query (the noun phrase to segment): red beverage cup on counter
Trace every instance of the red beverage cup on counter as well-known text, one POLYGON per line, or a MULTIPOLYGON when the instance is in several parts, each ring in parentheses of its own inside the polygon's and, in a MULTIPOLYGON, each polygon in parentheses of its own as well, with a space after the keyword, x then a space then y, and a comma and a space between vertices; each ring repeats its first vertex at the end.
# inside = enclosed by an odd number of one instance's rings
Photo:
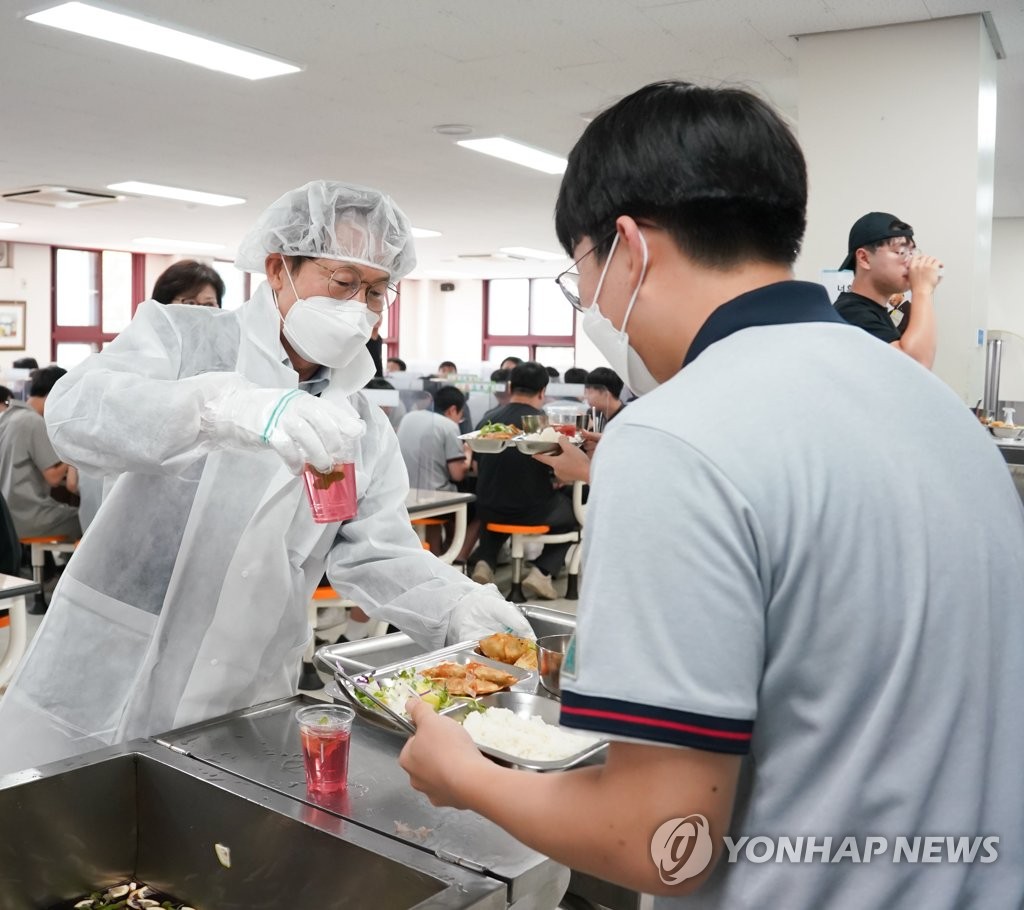
POLYGON ((324 704, 307 706, 299 709, 296 713, 302 747, 307 787, 309 793, 323 795, 337 794, 347 789, 351 726, 356 712, 345 706, 324 704))
POLYGON ((313 520, 318 523, 329 523, 352 519, 357 513, 357 502, 355 468, 354 463, 335 464, 330 472, 324 473, 318 471, 308 464, 303 473, 304 484, 310 504, 313 520))

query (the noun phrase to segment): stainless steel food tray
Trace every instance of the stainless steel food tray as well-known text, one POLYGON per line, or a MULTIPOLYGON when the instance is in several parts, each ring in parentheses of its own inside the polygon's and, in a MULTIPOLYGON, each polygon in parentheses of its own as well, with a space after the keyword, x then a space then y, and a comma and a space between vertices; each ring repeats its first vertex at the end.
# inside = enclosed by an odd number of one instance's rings
MULTIPOLYGON (((506 708, 523 717, 538 716, 548 724, 559 726, 560 704, 557 700, 540 694, 509 691, 481 697, 477 701, 485 707, 506 708)), ((500 762, 516 767, 540 772, 563 771, 593 759, 608 746, 608 739, 598 739, 595 743, 584 745, 577 752, 559 760, 546 760, 527 758, 513 755, 477 742, 477 748, 483 753, 500 762)), ((468 714, 468 707, 462 706, 451 713, 452 719, 461 720, 468 714)), ((582 732, 563 728, 567 732, 578 734, 582 732)))
MULTIPOLYGON (((366 718, 400 732, 405 732, 378 709, 369 707, 357 698, 351 687, 343 677, 344 672, 354 676, 362 684, 386 681, 405 671, 411 670, 415 671, 447 662, 462 664, 476 662, 508 673, 519 680, 510 689, 531 692, 537 687, 537 672, 506 664, 483 655, 476 650, 480 642, 473 640, 452 645, 436 651, 420 654, 360 673, 353 671, 349 662, 340 660, 334 652, 345 645, 327 645, 317 650, 316 658, 319 663, 335 672, 336 690, 366 718), (338 673, 339 667, 343 673, 338 673)), ((453 696, 458 702, 443 709, 438 713, 447 714, 462 709, 471 697, 453 696)))

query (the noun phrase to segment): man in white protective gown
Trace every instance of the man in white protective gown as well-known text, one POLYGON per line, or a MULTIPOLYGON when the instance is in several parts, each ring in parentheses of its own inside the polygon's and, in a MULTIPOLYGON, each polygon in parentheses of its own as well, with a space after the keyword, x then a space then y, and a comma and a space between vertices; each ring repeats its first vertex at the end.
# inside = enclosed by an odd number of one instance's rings
POLYGON ((325 571, 336 590, 372 615, 397 625, 426 649, 507 629, 531 635, 523 616, 491 586, 481 587, 422 549, 404 507, 409 482, 396 437, 384 413, 358 393, 375 371, 364 342, 415 260, 409 221, 388 196, 372 189, 329 181, 315 181, 286 194, 266 210, 238 248, 237 267, 268 276, 249 301, 234 312, 145 301, 121 336, 64 376, 49 396, 46 417, 52 443, 62 459, 86 472, 116 479, 54 592, 51 606, 0 706, 0 775, 121 741, 158 733, 295 692, 301 657, 310 637, 306 606, 325 571), (300 474, 306 463, 323 472, 354 451, 359 513, 344 523, 314 524, 300 474))

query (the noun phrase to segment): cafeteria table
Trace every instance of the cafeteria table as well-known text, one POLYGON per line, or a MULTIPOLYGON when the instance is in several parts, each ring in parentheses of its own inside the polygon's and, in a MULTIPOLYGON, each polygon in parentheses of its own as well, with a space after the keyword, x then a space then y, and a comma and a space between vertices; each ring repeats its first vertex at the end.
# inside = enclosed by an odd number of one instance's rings
POLYGON ((9 634, 6 648, 0 660, 0 686, 4 686, 11 678, 24 653, 27 642, 27 622, 25 598, 41 592, 42 588, 39 583, 16 576, 0 574, 0 618, 6 619, 9 626, 9 634))
POLYGON ((453 563, 464 544, 467 527, 468 504, 476 499, 475 494, 452 491, 437 491, 414 488, 410 490, 406 498, 406 505, 410 519, 436 517, 450 515, 454 515, 455 525, 452 542, 445 552, 438 554, 438 558, 449 565, 453 563))

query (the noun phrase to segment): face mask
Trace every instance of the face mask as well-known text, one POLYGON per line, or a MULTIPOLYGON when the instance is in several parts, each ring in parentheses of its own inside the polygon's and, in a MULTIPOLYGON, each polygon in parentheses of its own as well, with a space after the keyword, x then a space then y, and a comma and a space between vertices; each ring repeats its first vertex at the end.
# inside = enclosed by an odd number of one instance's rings
POLYGON ((610 320, 599 311, 598 298, 619 239, 617 233, 600 277, 591 306, 584 313, 582 319, 583 330, 627 386, 638 396, 651 391, 660 384, 650 373, 640 356, 629 344, 629 338, 625 328, 645 276, 648 263, 648 252, 646 242, 641 232, 640 237, 643 248, 643 262, 640 280, 629 301, 621 329, 616 329, 610 320))
POLYGON ((312 363, 337 369, 348 365, 363 349, 379 316, 356 300, 342 301, 323 296, 304 298, 299 297, 286 264, 286 274, 296 299, 283 319, 283 334, 300 357, 312 363))

